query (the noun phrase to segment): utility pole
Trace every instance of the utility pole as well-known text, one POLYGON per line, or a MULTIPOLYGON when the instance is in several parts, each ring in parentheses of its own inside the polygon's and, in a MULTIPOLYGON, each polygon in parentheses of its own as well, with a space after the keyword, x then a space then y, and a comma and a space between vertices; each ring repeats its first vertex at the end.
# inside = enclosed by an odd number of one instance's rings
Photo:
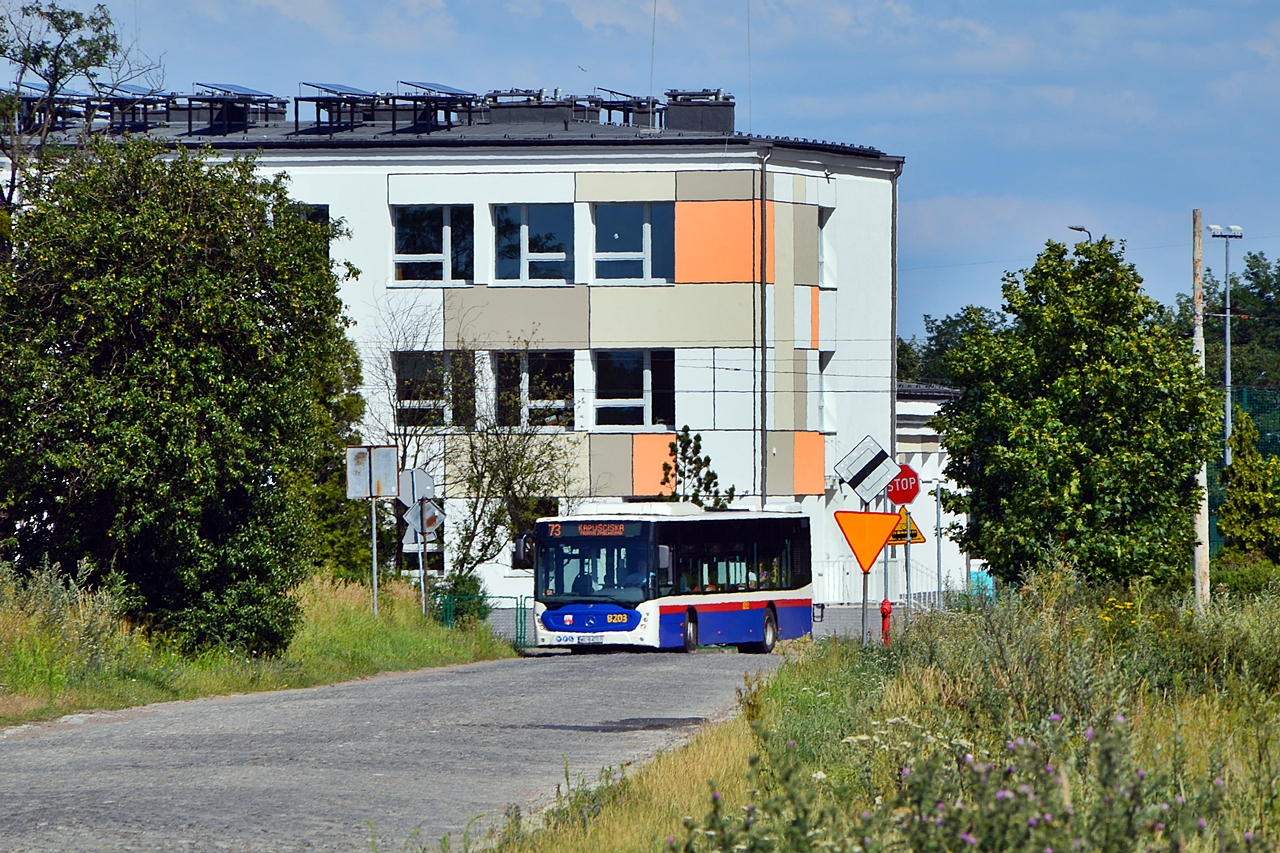
MULTIPOLYGON (((1194 522, 1196 541, 1193 552, 1194 582, 1194 596, 1197 615, 1202 616, 1209 599, 1209 512, 1207 488, 1207 463, 1203 461, 1195 477, 1200 496, 1194 522)), ((1202 215, 1200 209, 1193 209, 1193 350, 1200 370, 1204 375, 1206 367, 1204 333, 1203 329, 1204 307, 1202 245, 1202 215)))

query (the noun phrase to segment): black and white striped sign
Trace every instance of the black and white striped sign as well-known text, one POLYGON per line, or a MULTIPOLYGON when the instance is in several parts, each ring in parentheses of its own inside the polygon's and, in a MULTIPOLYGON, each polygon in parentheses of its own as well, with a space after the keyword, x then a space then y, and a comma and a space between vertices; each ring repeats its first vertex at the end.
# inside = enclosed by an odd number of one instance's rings
POLYGON ((886 488, 889 483, 898 475, 900 468, 875 439, 868 435, 847 455, 833 469, 842 480, 850 485, 861 499, 869 503, 886 488))

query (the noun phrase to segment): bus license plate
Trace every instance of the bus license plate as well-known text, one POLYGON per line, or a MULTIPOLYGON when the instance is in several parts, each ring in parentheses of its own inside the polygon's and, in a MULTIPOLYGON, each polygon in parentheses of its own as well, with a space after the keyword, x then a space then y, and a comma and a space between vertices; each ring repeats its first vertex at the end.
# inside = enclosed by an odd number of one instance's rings
POLYGON ((600 635, 587 635, 585 636, 581 636, 577 639, 578 644, 602 644, 604 638, 600 635))

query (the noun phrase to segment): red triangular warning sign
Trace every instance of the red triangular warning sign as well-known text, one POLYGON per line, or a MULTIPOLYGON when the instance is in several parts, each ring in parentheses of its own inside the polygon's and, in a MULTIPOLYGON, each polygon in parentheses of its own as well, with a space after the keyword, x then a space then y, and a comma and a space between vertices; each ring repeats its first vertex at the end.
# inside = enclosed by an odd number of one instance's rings
POLYGON ((833 515, 864 573, 869 572, 901 518, 898 513, 857 512, 853 511, 838 511, 833 515))

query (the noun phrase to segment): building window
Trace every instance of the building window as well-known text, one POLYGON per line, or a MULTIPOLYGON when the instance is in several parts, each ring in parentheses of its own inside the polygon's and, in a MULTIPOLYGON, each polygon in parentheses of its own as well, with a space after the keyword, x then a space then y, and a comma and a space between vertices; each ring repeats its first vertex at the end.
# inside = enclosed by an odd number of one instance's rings
POLYGON ((573 427, 573 405, 572 400, 574 355, 572 351, 530 351, 522 353, 494 353, 493 358, 496 398, 497 421, 500 426, 573 427))
POLYGON ((596 425, 601 426, 637 426, 660 425, 673 427, 675 423, 675 365, 674 350, 648 350, 644 351, 600 351, 595 354, 596 380, 596 425))
POLYGON ((674 227, 674 203, 651 203, 647 204, 597 204, 594 209, 596 234, 595 277, 601 280, 639 280, 674 281, 675 274, 674 227))
POLYGON ((572 204, 531 204, 527 205, 498 205, 493 208, 495 235, 495 279, 506 281, 526 281, 535 280, 572 281, 574 277, 574 213, 572 204))
POLYGON ((395 281, 400 282, 464 283, 473 280, 474 232, 473 210, 471 206, 418 206, 395 206, 395 281))
POLYGON ((833 208, 820 207, 818 213, 818 283, 826 288, 835 286, 833 266, 828 261, 830 233, 828 229, 828 225, 831 217, 834 212, 833 208))
POLYGON ((404 428, 427 427, 472 426, 475 421, 475 382, 474 355, 469 352, 408 351, 391 353, 396 383, 396 424, 404 428))

